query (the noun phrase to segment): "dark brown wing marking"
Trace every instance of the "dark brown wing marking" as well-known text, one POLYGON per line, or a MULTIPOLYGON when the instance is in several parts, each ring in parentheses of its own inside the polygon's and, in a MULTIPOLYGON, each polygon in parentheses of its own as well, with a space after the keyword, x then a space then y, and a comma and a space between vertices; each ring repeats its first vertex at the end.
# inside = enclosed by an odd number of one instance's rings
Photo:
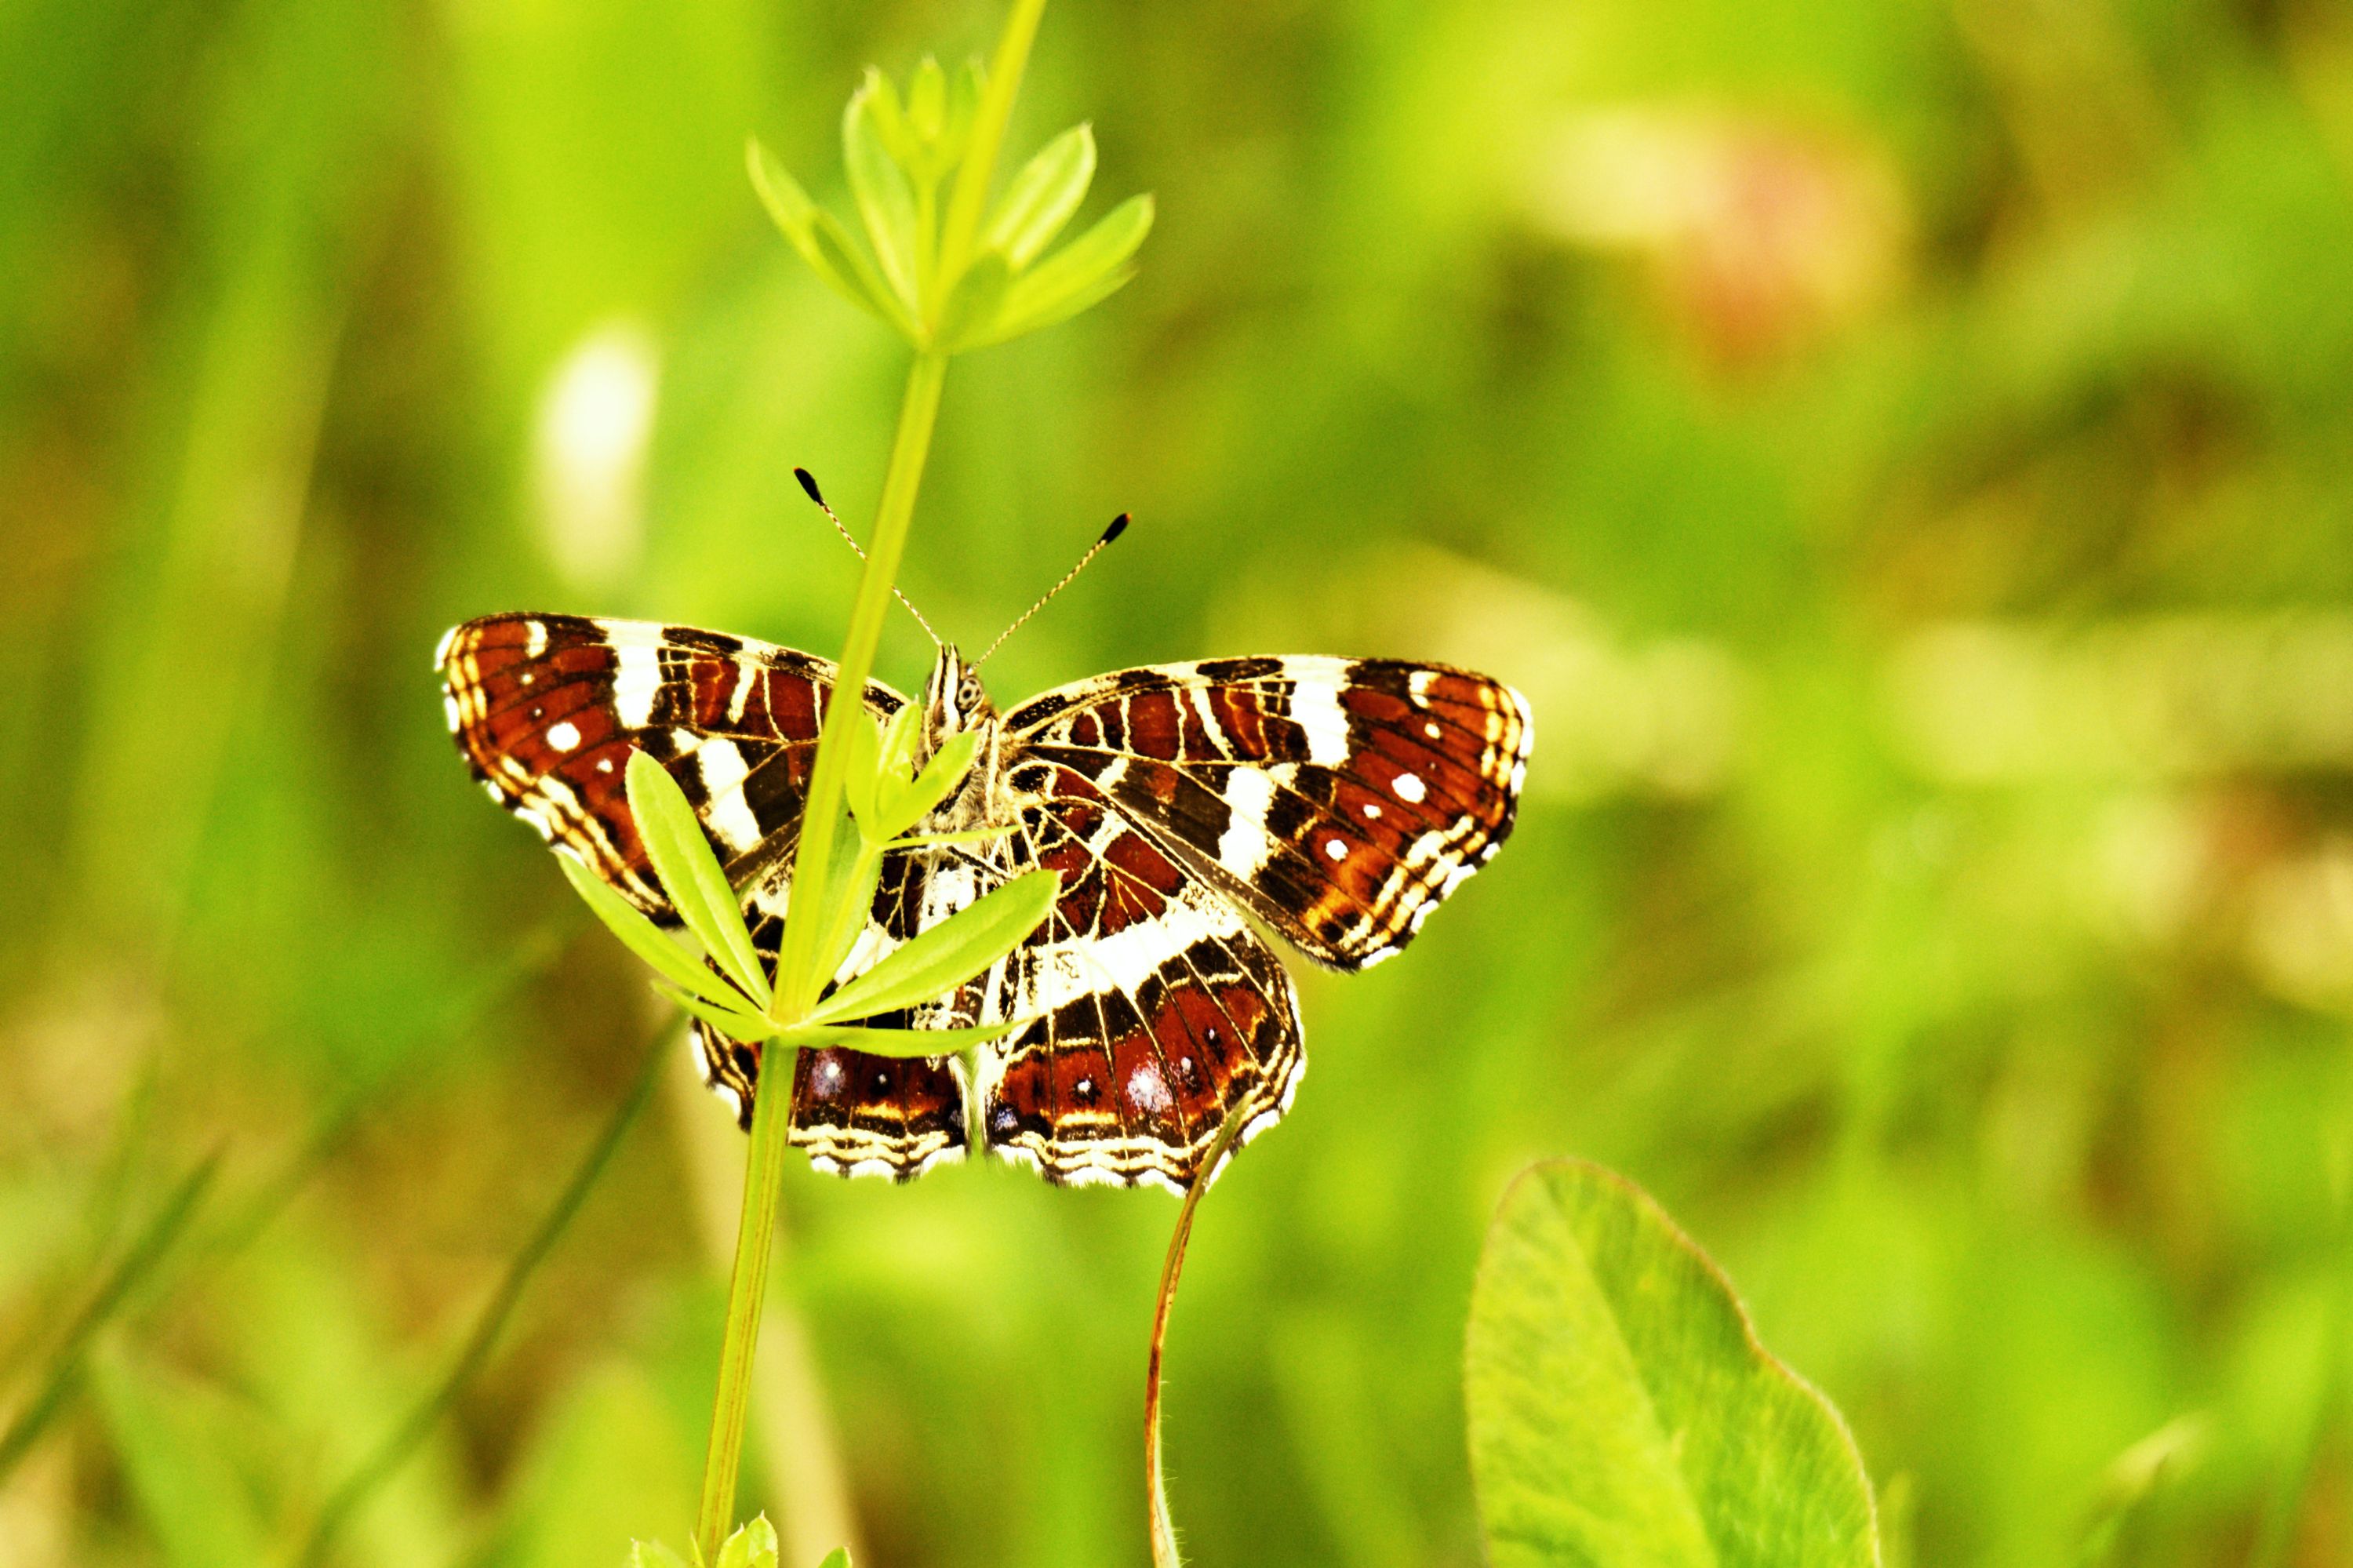
MULTIPOLYGON (((437 656, 450 727, 473 772, 500 803, 658 918, 673 917, 650 876, 625 795, 624 775, 630 752, 641 748, 665 764, 694 807, 722 861, 740 878, 785 856, 797 833, 821 716, 836 673, 831 662, 793 651, 686 627, 556 615, 511 614, 478 619, 450 631, 437 656)), ((879 683, 868 683, 866 704, 879 716, 896 713, 905 699, 879 683)))
POLYGON ((1125 671, 1048 694, 1015 710, 1005 721, 1026 756, 1059 763, 1083 775, 1206 879, 1322 962, 1354 970, 1402 949, 1431 910, 1498 850, 1512 828, 1533 733, 1525 701, 1502 683, 1448 667, 1385 661, 1291 657, 1227 660, 1125 671))

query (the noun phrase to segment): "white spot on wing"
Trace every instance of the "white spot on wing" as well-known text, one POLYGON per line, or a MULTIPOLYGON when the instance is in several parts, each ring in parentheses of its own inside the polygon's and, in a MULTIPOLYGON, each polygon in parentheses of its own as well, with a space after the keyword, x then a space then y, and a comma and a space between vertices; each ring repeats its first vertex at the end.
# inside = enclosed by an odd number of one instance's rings
POLYGON ((1392 789, 1398 799, 1409 803, 1421 803, 1426 798, 1427 790, 1424 782, 1417 773, 1405 772, 1399 774, 1393 782, 1392 789))
POLYGON ((755 844, 763 835, 740 787, 749 771, 739 748, 733 741, 707 738, 694 753, 707 797, 705 819, 722 842, 739 853, 755 844))
POLYGON ((616 712, 625 727, 644 727, 649 724, 660 683, 659 652, 655 647, 618 645, 615 650, 616 662, 614 698, 616 712))
POLYGON ((1290 698, 1290 716, 1304 730, 1310 761, 1323 767, 1338 767, 1345 762, 1350 755, 1347 716, 1339 705, 1337 684, 1302 679, 1294 686, 1290 698))
POLYGON ((578 727, 568 720, 549 728, 544 738, 551 747, 559 751, 570 751, 579 745, 581 737, 578 727))
POLYGON ((1327 841, 1325 847, 1327 856, 1336 863, 1343 862, 1346 859, 1348 852, 1345 842, 1336 836, 1327 841))
POLYGON ((461 712, 456 695, 445 692, 444 696, 445 715, 448 730, 454 735, 461 728, 461 712))
POLYGON ((443 667, 448 662, 451 647, 460 628, 453 625, 443 633, 437 644, 434 655, 434 667, 438 670, 443 667))
MULTIPOLYGON (((545 622, 536 620, 525 621, 526 630, 525 656, 535 658, 544 652, 548 642, 548 634, 545 622)), ((524 678, 527 683, 530 677, 527 673, 524 678)))

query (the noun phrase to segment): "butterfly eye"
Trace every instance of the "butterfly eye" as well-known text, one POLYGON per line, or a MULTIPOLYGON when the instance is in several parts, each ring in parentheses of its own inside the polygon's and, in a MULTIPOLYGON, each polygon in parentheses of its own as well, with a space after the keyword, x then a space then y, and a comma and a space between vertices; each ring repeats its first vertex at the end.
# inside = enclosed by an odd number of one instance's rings
POLYGON ((980 683, 976 677, 968 676, 959 685, 957 693, 958 705, 964 708, 977 705, 982 694, 980 683))

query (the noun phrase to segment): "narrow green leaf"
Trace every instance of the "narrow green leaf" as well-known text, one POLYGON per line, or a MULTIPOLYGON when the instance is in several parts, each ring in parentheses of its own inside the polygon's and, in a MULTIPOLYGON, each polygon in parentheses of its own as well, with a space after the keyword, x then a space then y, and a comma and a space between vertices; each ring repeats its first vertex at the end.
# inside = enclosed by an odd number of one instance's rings
POLYGON ((754 185, 776 223, 812 270, 844 299, 895 328, 912 341, 915 334, 913 321, 836 218, 814 204, 788 172, 755 138, 747 144, 747 161, 754 185))
POLYGON ((1056 874, 1039 869, 1019 876, 888 954, 872 968, 823 1001, 810 1015, 809 1022, 833 1022, 870 1016, 934 1000, 989 968, 1025 939, 1050 913, 1060 888, 1056 874))
POLYGON ((1881 1561, 1871 1489, 1851 1436, 1830 1404, 1764 1350, 1726 1279, 1651 1199, 1620 1177, 1589 1163, 1565 1160, 1539 1163, 1513 1182, 1489 1231, 1474 1287, 1464 1368, 1471 1450, 1489 1563, 1497 1568, 1640 1562, 1661 1568, 1872 1568, 1881 1561))
POLYGON ((892 155, 875 124, 873 105, 880 79, 878 72, 851 98, 845 111, 842 130, 846 170, 870 240, 882 273, 899 299, 910 311, 919 312, 916 201, 906 170, 892 155))
POLYGON ((951 86, 945 122, 939 141, 938 156, 943 175, 961 164, 970 141, 985 84, 985 69, 978 58, 970 58, 957 73, 951 86))
POLYGON ((893 779, 886 779, 881 772, 881 737, 871 719, 852 718, 846 736, 847 750, 844 766, 844 790, 849 808, 861 833, 879 842, 887 841, 889 834, 881 831, 881 814, 877 804, 893 779))
POLYGON ((922 735, 923 714, 918 705, 910 703, 894 714, 883 730, 880 749, 879 768, 893 782, 905 781, 915 773, 913 755, 922 735))
POLYGON ((828 981, 838 974, 869 920, 883 861, 882 843, 860 841, 850 863, 837 874, 839 879, 833 890, 818 948, 818 978, 828 981))
POLYGON ((946 127, 947 87, 945 74, 935 58, 927 54, 919 63, 911 78, 907 101, 907 119, 915 135, 926 143, 936 143, 946 127))
POLYGON ((763 1513, 738 1529, 722 1547, 715 1568, 777 1568, 779 1547, 776 1533, 763 1513))
POLYGON ((1007 341, 1073 315, 1124 286, 1134 273, 1131 260, 1153 225, 1154 199, 1146 195, 1134 197, 1115 208, 1085 233, 1015 281, 990 330, 962 345, 968 349, 1007 341))
POLYGON ((775 1037, 778 1028, 763 1015, 723 1003, 706 1001, 661 980, 650 981, 657 992, 681 1009, 733 1039, 749 1043, 775 1037))
POLYGON ((776 1034, 777 1043, 797 1048, 844 1047, 876 1055, 902 1058, 925 1058, 955 1054, 965 1049, 998 1039, 1025 1026, 1032 1020, 1021 1019, 997 1024, 934 1030, 833 1024, 802 1024, 776 1034))
POLYGON ((883 798, 878 801, 877 824, 887 841, 901 838, 937 807, 969 775, 980 739, 978 731, 966 730, 949 736, 920 774, 911 780, 885 785, 883 798))
POLYGON ((822 207, 815 212, 811 229, 814 247, 823 258, 828 277, 848 280, 839 286, 847 298, 891 325, 913 343, 919 336, 913 317, 860 249, 843 225, 822 207))
POLYGON ((990 250, 976 257, 957 281, 939 316, 934 334, 935 343, 946 353, 960 352, 966 344, 993 341, 990 335, 1013 281, 1011 270, 1004 256, 990 250))
POLYGON ((743 1005, 743 996, 723 978, 681 948, 624 897, 572 856, 565 854, 556 857, 567 880, 597 917, 628 948, 676 985, 719 1005, 743 1005))
POLYGON ((687 1562, 667 1546, 658 1542, 633 1542, 628 1568, 688 1568, 687 1562))
POLYGON ((1090 125, 1082 123, 1054 138, 1022 168, 999 200, 982 231, 981 247, 1003 252, 1016 273, 1025 270, 1047 248, 1082 203, 1096 168, 1097 152, 1090 125))
POLYGON ((91 1367, 98 1404, 131 1495, 157 1552, 153 1559, 173 1568, 201 1568, 207 1564, 259 1563, 273 1558, 270 1532, 259 1513, 244 1465, 254 1457, 242 1436, 238 1405, 225 1391, 142 1359, 119 1346, 93 1356, 91 1367))
POLYGON ((868 67, 862 89, 871 95, 868 107, 874 127, 889 154, 904 168, 913 169, 919 155, 917 132, 910 125, 896 91, 889 78, 874 67, 868 67))
POLYGON ((636 825, 656 874, 688 928, 723 971, 759 1007, 765 1009, 772 999, 769 984, 744 923, 738 900, 681 789, 664 768, 643 750, 633 751, 626 773, 626 788, 636 825))

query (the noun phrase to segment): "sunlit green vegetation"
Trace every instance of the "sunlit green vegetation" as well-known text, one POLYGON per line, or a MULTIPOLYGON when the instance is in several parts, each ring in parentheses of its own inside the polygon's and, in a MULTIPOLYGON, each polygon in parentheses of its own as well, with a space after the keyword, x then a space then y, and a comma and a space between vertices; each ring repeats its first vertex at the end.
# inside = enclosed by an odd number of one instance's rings
MULTIPOLYGON (((1202 1207, 1169 1355, 1171 1503, 1194 1562, 1380 1567, 1480 1561, 1461 1359, 1482 1234, 1513 1173, 1539 1156, 1584 1155, 1641 1181, 1736 1281, 1763 1341, 1845 1413, 1897 1564, 2325 1564, 2353 1553, 2353 29, 2322 6, 1648 4, 1060 5, 1042 33, 1010 138, 1018 156, 1085 119, 1103 172, 1073 234, 1149 190, 1158 214, 1137 280, 1067 325, 957 361, 900 583, 945 634, 983 644, 1122 510, 1136 526, 987 668, 999 701, 1118 665, 1249 652, 1386 652, 1473 664, 1528 692, 1538 735, 1519 832, 1401 958, 1359 978, 1301 973, 1311 1067, 1289 1120, 1250 1148, 1202 1207)), ((605 1564, 687 1531, 710 1413, 744 1140, 672 1046, 647 1115, 620 1123, 660 1012, 533 836, 485 802, 448 748, 428 655, 452 621, 517 607, 649 616, 838 650, 860 569, 792 481, 804 463, 854 525, 873 517, 908 351, 794 256, 744 174, 749 133, 839 212, 839 110, 865 69, 987 48, 1000 5, 30 0, 0 21, 0 1564, 285 1563, 422 1409, 435 1419, 334 1533, 342 1563, 605 1564)), ((955 1168, 903 1189, 818 1177, 791 1160, 744 1488, 797 1565, 1144 1563, 1143 1356, 1174 1204, 1157 1192, 1055 1192, 1018 1170, 955 1168)), ((916 685, 929 646, 899 618, 878 673, 916 685)))

